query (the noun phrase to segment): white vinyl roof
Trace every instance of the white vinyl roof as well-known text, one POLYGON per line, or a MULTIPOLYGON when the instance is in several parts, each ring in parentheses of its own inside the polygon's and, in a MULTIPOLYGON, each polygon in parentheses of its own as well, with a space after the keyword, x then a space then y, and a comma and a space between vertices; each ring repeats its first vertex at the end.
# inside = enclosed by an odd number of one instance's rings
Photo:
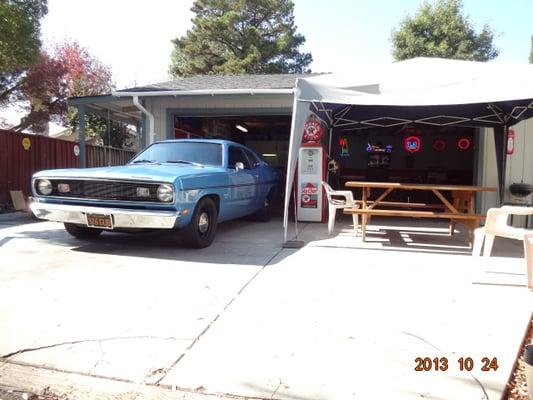
POLYGON ((354 67, 354 72, 350 74, 330 74, 298 79, 297 90, 297 99, 301 101, 348 104, 414 106, 482 103, 525 99, 533 97, 533 64, 507 64, 495 62, 477 62, 431 58, 416 58, 410 60, 384 65, 354 67))

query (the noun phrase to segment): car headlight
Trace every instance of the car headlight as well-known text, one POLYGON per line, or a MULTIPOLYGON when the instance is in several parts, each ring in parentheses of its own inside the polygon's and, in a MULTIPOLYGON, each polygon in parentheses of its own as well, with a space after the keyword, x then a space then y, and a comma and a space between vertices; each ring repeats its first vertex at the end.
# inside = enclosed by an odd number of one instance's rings
POLYGON ((66 183, 62 183, 58 184, 58 192, 63 194, 71 192, 70 191, 70 185, 66 183))
POLYGON ((158 187, 157 192, 157 197, 160 201, 165 202, 171 202, 173 199, 174 190, 172 185, 167 184, 163 184, 158 187))
POLYGON ((37 182, 37 189, 39 193, 43 195, 47 195, 51 194, 53 189, 52 184, 49 179, 39 179, 37 182))

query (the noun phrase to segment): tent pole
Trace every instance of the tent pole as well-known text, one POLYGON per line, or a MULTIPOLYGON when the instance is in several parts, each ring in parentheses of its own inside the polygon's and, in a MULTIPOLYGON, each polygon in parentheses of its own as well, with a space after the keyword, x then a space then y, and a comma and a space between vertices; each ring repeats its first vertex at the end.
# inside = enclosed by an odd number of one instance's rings
MULTIPOLYGON (((293 188, 296 164, 297 164, 299 150, 302 139, 306 115, 309 110, 309 103, 303 103, 298 100, 300 94, 299 81, 297 78, 294 90, 293 108, 291 124, 291 128, 287 166, 287 175, 285 185, 283 232, 283 247, 290 248, 299 248, 305 245, 304 241, 294 240, 288 240, 288 222, 289 206, 293 188)), ((295 220, 295 227, 297 231, 297 223, 295 220)))
POLYGON ((331 159, 332 137, 332 129, 330 126, 329 131, 328 147, 327 162, 327 170, 326 168, 327 173, 326 178, 326 182, 329 183, 330 172, 329 167, 329 162, 331 159))
POLYGON ((500 194, 500 207, 504 204, 505 193, 506 181, 506 174, 507 152, 507 148, 509 129, 507 122, 504 126, 502 149, 502 164, 501 168, 502 168, 500 184, 499 192, 500 194))

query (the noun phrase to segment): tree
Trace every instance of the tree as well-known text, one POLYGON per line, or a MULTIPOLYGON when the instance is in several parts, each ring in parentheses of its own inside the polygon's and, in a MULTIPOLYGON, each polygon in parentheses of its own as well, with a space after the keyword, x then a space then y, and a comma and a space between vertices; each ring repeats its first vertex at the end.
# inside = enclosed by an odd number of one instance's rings
POLYGON ((436 0, 434 6, 427 2, 423 3, 414 17, 408 16, 401 21, 399 29, 392 31, 391 39, 393 46, 393 57, 398 61, 421 56, 481 61, 488 61, 498 56, 499 50, 493 45, 494 33, 486 23, 480 33, 476 33, 468 17, 462 14, 462 0, 436 0))
POLYGON ((76 42, 69 43, 67 42, 55 47, 52 52, 41 51, 39 62, 28 70, 21 87, 21 100, 26 100, 30 103, 27 108, 28 114, 14 130, 30 129, 39 133, 51 120, 67 127, 70 119, 68 112, 67 99, 71 97, 92 96, 110 92, 113 88, 110 70, 76 42))
MULTIPOLYGON (((49 122, 53 121, 64 126, 70 126, 75 130, 77 126, 77 109, 67 106, 67 99, 71 97, 93 96, 108 93, 113 89, 112 79, 110 70, 78 43, 74 42, 57 45, 52 53, 41 51, 39 62, 28 71, 21 89, 22 98, 28 101, 27 110, 28 114, 14 130, 19 131, 30 129, 35 132, 45 131, 49 122)), ((121 147, 129 135, 126 127, 121 124, 108 122, 106 118, 89 114, 87 118, 86 131, 88 138, 97 137, 97 143, 121 147)))
POLYGON ((195 15, 192 21, 194 26, 184 37, 173 40, 175 48, 172 53, 170 71, 173 76, 180 77, 205 74, 284 73, 299 73, 308 71, 308 67, 312 60, 311 54, 299 52, 299 47, 305 43, 304 35, 296 33, 297 28, 294 23, 293 2, 289 0, 196 0, 191 9, 195 15))
POLYGON ((21 83, 21 79, 25 70, 30 66, 38 61, 41 47, 40 36, 40 20, 47 12, 47 0, 1 0, 0 5, 0 106, 5 105, 16 95, 21 83))
POLYGON ((67 73, 67 69, 59 58, 54 57, 43 51, 40 55, 39 62, 32 67, 27 73, 20 87, 20 95, 19 100, 24 101, 25 99, 29 105, 25 106, 28 113, 14 129, 16 131, 21 131, 26 129, 30 129, 34 132, 43 132, 47 130, 49 121, 61 122, 67 111, 66 97, 68 92, 68 86, 67 82, 64 78, 67 73))

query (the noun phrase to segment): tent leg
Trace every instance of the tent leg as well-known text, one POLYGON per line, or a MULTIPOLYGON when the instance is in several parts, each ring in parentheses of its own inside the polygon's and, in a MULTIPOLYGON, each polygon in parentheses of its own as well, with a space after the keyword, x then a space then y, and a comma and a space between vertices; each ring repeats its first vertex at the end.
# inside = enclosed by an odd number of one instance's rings
POLYGON ((505 124, 504 127, 502 142, 502 150, 501 148, 502 154, 501 175, 499 191, 500 197, 500 207, 504 204, 505 195, 506 181, 506 174, 507 152, 507 144, 508 140, 509 128, 507 124, 505 124))

